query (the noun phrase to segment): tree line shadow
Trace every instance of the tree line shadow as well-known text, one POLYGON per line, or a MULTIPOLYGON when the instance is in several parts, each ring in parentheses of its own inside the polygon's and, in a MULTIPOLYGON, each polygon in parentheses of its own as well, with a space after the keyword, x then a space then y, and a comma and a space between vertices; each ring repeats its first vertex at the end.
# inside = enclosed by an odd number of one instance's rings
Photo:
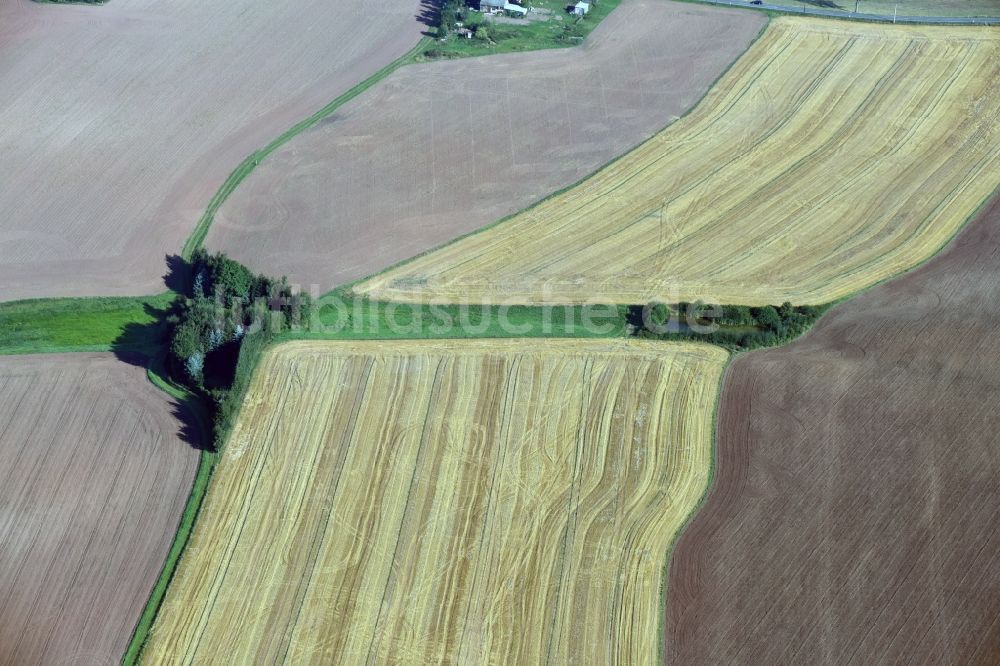
POLYGON ((431 37, 436 36, 436 29, 440 22, 441 11, 444 3, 443 0, 421 0, 418 6, 418 11, 416 15, 417 21, 427 28, 421 32, 424 36, 431 37))
MULTIPOLYGON (((143 306, 144 312, 151 321, 147 323, 130 323, 125 325, 116 339, 112 342, 111 349, 117 359, 125 363, 142 368, 166 381, 166 360, 169 330, 167 320, 173 310, 172 304, 161 308, 147 303, 143 306)), ((205 408, 201 401, 189 391, 185 391, 183 399, 171 395, 171 413, 179 424, 177 435, 187 444, 199 451, 211 450, 211 430, 205 414, 205 408)), ((187 293, 191 278, 191 265, 178 255, 167 255, 166 260, 167 272, 163 277, 166 287, 176 293, 187 293)))

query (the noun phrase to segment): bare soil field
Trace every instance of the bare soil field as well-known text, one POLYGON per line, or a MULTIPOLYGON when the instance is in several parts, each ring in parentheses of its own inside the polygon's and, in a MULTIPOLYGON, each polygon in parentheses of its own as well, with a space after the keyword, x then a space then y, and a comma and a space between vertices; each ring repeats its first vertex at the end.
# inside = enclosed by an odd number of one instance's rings
POLYGON ((189 492, 199 457, 198 452, 180 437, 181 423, 174 417, 172 400, 149 383, 142 368, 121 362, 109 354, 0 357, 0 664, 108 664, 120 661, 166 556, 189 492))
POLYGON ((876 25, 794 17, 775 18, 764 34, 689 115, 577 186, 479 234, 467 237, 360 284, 355 291, 384 300, 459 302, 580 303, 594 298, 617 303, 704 301, 758 305, 773 303, 819 304, 833 301, 909 268, 941 249, 1000 183, 1000 29, 876 25))
POLYGON ((705 490, 709 473, 713 410, 727 352, 707 345, 618 341, 510 340, 291 343, 270 350, 258 368, 239 421, 225 449, 195 529, 143 654, 146 663, 541 664, 654 664, 659 657, 662 585, 669 543, 705 490))
POLYGON ((57 6, 19 0, 0 0, 0 151, 4 167, 0 197, 0 300, 53 296, 142 295, 163 290, 164 256, 178 252, 213 194, 236 165, 250 153, 414 46, 420 37, 420 0, 338 0, 336 8, 321 0, 291 3, 260 0, 226 3, 191 0, 114 0, 105 6, 57 6))
POLYGON ((267 158, 222 207, 206 241, 209 248, 222 250, 257 270, 290 277, 294 283, 318 284, 322 291, 372 274, 502 218, 583 177, 650 136, 688 110, 765 25, 758 13, 652 0, 626 0, 597 27, 582 47, 415 65, 401 69, 341 109, 326 122, 301 135, 267 158))
POLYGON ((1000 463, 1000 360, 995 336, 1000 327, 1000 202, 998 198, 942 253, 916 271, 882 285, 830 311, 808 335, 785 348, 751 353, 735 361, 726 376, 720 408, 717 475, 707 501, 680 539, 672 561, 667 600, 667 657, 673 664, 882 664, 995 664, 1000 656, 1000 463))

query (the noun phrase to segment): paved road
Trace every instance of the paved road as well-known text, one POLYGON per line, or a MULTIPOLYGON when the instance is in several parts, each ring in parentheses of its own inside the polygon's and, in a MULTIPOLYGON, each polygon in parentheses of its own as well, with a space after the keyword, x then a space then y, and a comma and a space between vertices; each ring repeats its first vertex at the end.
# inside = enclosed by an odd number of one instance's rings
POLYGON ((941 17, 889 15, 885 15, 839 11, 819 8, 793 7, 764 3, 756 6, 745 0, 699 0, 712 4, 730 6, 772 10, 792 14, 810 15, 877 22, 913 23, 926 24, 959 25, 1000 25, 1000 17, 941 17))

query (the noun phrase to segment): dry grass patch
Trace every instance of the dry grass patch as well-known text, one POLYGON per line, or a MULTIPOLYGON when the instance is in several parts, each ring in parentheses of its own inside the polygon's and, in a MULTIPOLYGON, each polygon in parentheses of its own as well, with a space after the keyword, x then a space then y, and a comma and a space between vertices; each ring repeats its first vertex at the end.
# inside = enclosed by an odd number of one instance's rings
POLYGON ((269 351, 258 369, 241 417, 218 469, 195 533, 144 654, 148 662, 480 663, 651 663, 658 657, 660 589, 669 543, 706 488, 711 454, 712 413, 726 353, 711 346, 620 341, 493 341, 461 342, 296 342, 269 351))
POLYGON ((687 117, 574 188, 480 234, 468 237, 359 285, 356 291, 384 299, 415 301, 499 300, 574 303, 596 296, 612 302, 641 302, 655 298, 749 303, 820 303, 834 300, 915 265, 943 246, 1000 181, 1000 31, 984 28, 895 27, 781 17, 687 117))

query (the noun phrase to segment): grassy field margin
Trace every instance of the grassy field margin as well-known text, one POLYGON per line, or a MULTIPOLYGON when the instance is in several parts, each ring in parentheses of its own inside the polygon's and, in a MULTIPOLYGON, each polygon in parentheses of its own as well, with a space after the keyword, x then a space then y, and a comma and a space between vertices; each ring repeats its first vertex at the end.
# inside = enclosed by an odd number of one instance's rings
POLYGON ((33 299, 0 303, 0 355, 43 353, 120 351, 140 353, 151 356, 159 351, 159 313, 169 305, 175 295, 169 292, 147 297, 80 298, 33 299))
POLYGON ((181 255, 185 260, 190 260, 193 252, 201 246, 211 227, 215 214, 236 188, 249 176, 262 160, 296 136, 315 125, 330 115, 338 108, 370 88, 403 66, 414 62, 432 40, 426 37, 421 39, 415 47, 371 76, 339 96, 305 119, 297 123, 262 148, 256 151, 243 160, 229 176, 210 201, 205 211, 182 248, 181 255))
MULTIPOLYGON (((140 654, 176 569, 181 556, 189 540, 198 514, 206 494, 209 482, 219 457, 217 452, 204 448, 200 453, 199 465, 174 538, 156 583, 135 627, 128 647, 121 663, 129 665, 137 664, 140 654)), ((212 430, 208 417, 200 401, 195 400, 190 392, 169 380, 163 370, 164 354, 158 354, 146 369, 149 380, 158 388, 174 398, 191 412, 204 438, 210 437, 212 430)))
MULTIPOLYGON (((433 40, 425 37, 408 52, 332 101, 307 118, 294 125, 269 143, 246 158, 236 167, 210 201, 192 233, 185 242, 180 255, 185 260, 190 260, 194 252, 201 247, 210 229, 217 211, 235 190, 265 158, 297 135, 314 126, 336 110, 403 66, 417 61, 433 40)), ((137 664, 151 627, 190 535, 208 488, 208 484, 219 453, 203 451, 189 498, 160 576, 138 622, 122 663, 128 665, 137 664)), ((263 345, 251 345, 240 351, 235 388, 242 398, 263 353, 272 345, 285 339, 280 338, 263 345)), ((185 400, 190 394, 154 371, 151 366, 148 374, 154 385, 181 400, 185 400)), ((203 437, 211 437, 212 427, 201 415, 200 421, 203 437)), ((609 1, 608 14, 620 0, 609 1)), ((3 339, 0 330, 0 346, 3 339)))
MULTIPOLYGON (((87 351, 111 351, 118 336, 113 327, 129 324, 147 325, 154 319, 138 315, 139 309, 146 304, 164 305, 174 298, 174 293, 148 297, 117 299, 44 299, 0 303, 0 354, 24 354, 44 352, 87 351), (9 320, 3 317, 16 311, 18 316, 31 323, 39 337, 16 337, 20 330, 8 328, 9 320), (96 326, 70 332, 70 326, 79 327, 82 316, 96 326), (132 312, 131 318, 111 313, 132 312), (112 300, 121 300, 115 304, 108 307, 112 300)), ((241 162, 213 197, 196 227, 183 246, 182 254, 186 259, 202 244, 209 231, 216 212, 238 186, 265 157, 404 65, 420 61, 421 54, 432 40, 424 39, 406 54, 334 100, 241 162)), ((193 485, 162 571, 137 625, 122 663, 136 664, 150 629, 193 528, 218 457, 217 453, 203 451, 193 485)), ((295 339, 359 339, 346 337, 288 333, 240 358, 251 377, 264 352, 272 345, 295 339)), ((685 527, 697 512, 712 486, 716 462, 716 417, 722 387, 735 354, 731 356, 720 382, 713 419, 713 449, 707 485, 702 499, 685 522, 685 527)), ((183 402, 191 394, 163 378, 151 365, 148 374, 153 384, 183 402)), ((671 545, 661 587, 661 604, 665 603, 666 578, 674 545, 683 531, 682 526, 671 545)), ((212 431, 202 415, 199 419, 206 435, 212 431)), ((152 351, 144 342, 139 342, 135 351, 152 351)), ((545 198, 557 196, 579 183, 575 183, 545 198)), ((872 287, 868 287, 838 301, 844 301, 872 287)), ((751 44, 768 28, 766 24, 751 44)), ((597 171, 621 158, 617 157, 601 167, 597 171)), ((373 339, 398 339, 391 336, 373 339)))

